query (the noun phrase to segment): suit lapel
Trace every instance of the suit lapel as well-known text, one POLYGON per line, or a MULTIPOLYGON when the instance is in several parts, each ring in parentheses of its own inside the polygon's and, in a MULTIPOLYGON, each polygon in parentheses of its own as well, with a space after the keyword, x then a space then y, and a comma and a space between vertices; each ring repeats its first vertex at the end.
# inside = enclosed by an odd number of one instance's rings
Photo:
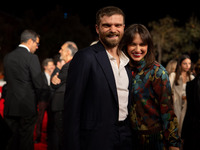
POLYGON ((116 86, 115 80, 112 68, 108 57, 106 51, 103 46, 99 43, 97 44, 102 46, 96 48, 99 48, 97 49, 96 50, 96 56, 97 60, 99 63, 106 77, 107 81, 108 82, 112 92, 114 96, 116 101, 117 101, 117 105, 118 104, 118 100, 116 86))
POLYGON ((132 75, 131 71, 128 67, 127 65, 125 68, 127 72, 129 80, 129 88, 128 86, 129 90, 130 93, 131 89, 132 83, 131 85, 132 81, 132 75))
POLYGON ((127 65, 125 68, 127 72, 129 80, 129 88, 128 86, 129 92, 128 104, 128 108, 130 111, 131 102, 131 98, 130 94, 131 96, 132 84, 132 73, 130 69, 129 69, 127 65))
POLYGON ((44 81, 44 82, 47 86, 48 84, 47 78, 44 71, 42 74, 44 81))

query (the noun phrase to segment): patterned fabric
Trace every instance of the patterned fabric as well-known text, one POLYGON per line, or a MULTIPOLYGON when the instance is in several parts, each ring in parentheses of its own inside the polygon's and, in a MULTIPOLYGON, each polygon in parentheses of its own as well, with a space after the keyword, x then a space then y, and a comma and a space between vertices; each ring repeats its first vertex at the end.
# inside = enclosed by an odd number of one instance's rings
MULTIPOLYGON (((133 70, 132 75, 133 73, 132 92, 132 104, 131 111, 130 115, 133 129, 138 133, 144 133, 145 136, 154 134, 155 133, 160 133, 161 130, 164 137, 162 145, 164 144, 170 146, 180 147, 180 138, 177 131, 177 125, 178 127, 177 118, 174 113, 173 108, 173 103, 171 93, 171 88, 169 80, 168 75, 165 68, 160 64, 158 62, 154 62, 151 66, 145 69, 145 63, 144 59, 137 63, 136 70, 133 70)), ((149 139, 145 142, 150 141, 149 139)))

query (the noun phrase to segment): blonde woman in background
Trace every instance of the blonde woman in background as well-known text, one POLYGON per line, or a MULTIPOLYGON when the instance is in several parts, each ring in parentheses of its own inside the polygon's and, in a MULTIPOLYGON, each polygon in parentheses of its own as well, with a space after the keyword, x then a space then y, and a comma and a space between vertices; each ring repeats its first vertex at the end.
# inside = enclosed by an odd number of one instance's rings
POLYGON ((169 61, 166 66, 166 69, 168 73, 169 74, 173 72, 175 72, 177 64, 177 60, 175 59, 173 59, 169 61))

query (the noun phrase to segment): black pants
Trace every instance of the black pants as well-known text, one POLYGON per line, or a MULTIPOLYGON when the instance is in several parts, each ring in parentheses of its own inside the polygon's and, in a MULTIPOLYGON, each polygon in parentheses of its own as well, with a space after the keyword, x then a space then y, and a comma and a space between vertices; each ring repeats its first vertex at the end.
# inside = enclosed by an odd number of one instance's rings
POLYGON ((54 123, 53 129, 56 129, 51 132, 52 135, 49 137, 54 139, 52 140, 53 139, 48 139, 52 141, 53 142, 49 144, 52 144, 50 148, 48 145, 48 150, 53 149, 51 147, 55 148, 52 150, 62 150, 63 148, 64 141, 63 140, 64 132, 63 127, 64 129, 63 116, 63 111, 55 111, 57 112, 53 112, 53 125, 54 123))
POLYGON ((42 125, 43 121, 45 112, 46 110, 48 115, 47 106, 48 108, 48 102, 42 101, 40 103, 39 101, 38 107, 39 111, 38 112, 38 118, 36 124, 36 139, 38 142, 42 139, 41 138, 42 125))
POLYGON ((5 150, 6 147, 9 139, 11 138, 12 134, 12 132, 10 128, 7 124, 2 116, 0 114, 0 148, 1 150, 5 150))
POLYGON ((125 121, 121 121, 116 124, 116 132, 117 132, 115 136, 116 137, 115 142, 115 148, 113 149, 118 150, 133 150, 132 147, 133 147, 132 145, 132 141, 133 137, 132 136, 132 132, 130 127, 130 123, 127 118, 125 121))
POLYGON ((34 150, 33 138, 33 134, 36 121, 37 117, 37 116, 23 116, 18 117, 14 116, 5 116, 5 120, 9 126, 13 133, 12 136, 8 142, 8 144, 6 150, 34 150))

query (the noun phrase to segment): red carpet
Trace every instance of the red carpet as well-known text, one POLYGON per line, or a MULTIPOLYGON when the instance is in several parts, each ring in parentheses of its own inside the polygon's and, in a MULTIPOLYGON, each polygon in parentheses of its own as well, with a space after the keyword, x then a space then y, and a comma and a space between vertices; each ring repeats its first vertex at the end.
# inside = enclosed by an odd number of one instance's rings
MULTIPOLYGON (((44 120, 43 118, 42 132, 41 143, 34 144, 34 150, 47 150, 46 134, 47 120, 47 114, 45 111, 44 120)), ((4 99, 0 99, 0 113, 3 117, 4 102, 4 99)), ((0 85, 0 93, 2 92, 2 88, 0 85)), ((35 140, 35 131, 34 134, 34 139, 32 140, 35 140)))
MULTIPOLYGON (((42 126, 42 132, 41 139, 41 143, 34 144, 34 150, 47 150, 46 134, 47 129, 46 131, 47 123, 47 112, 45 112, 42 126)), ((34 131, 34 138, 35 140, 35 135, 36 135, 34 131)))

